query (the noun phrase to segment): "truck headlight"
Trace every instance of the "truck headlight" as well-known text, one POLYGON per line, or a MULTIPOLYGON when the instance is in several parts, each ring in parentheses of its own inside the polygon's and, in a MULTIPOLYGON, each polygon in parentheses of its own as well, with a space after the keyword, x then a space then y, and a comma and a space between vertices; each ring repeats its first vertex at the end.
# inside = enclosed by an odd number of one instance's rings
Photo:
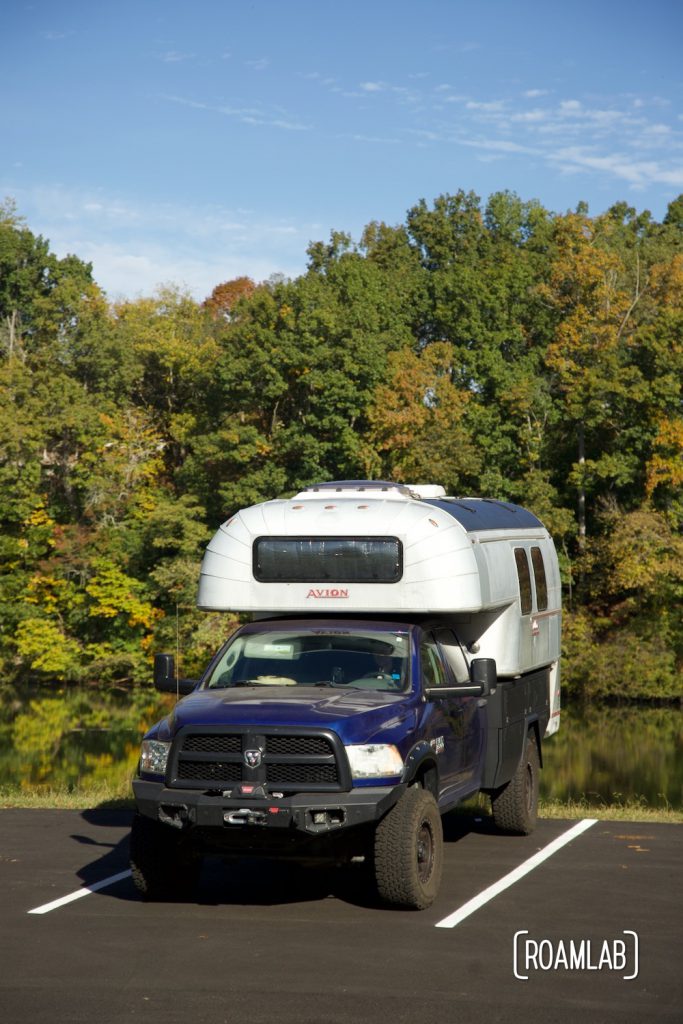
POLYGON ((167 742, 163 742, 154 740, 143 740, 141 747, 140 772, 161 775, 165 775, 168 758, 171 744, 167 742))
POLYGON ((369 744, 365 745, 351 745, 345 747, 348 758, 353 779, 366 779, 401 775, 404 766, 402 758, 395 746, 387 744, 369 744))

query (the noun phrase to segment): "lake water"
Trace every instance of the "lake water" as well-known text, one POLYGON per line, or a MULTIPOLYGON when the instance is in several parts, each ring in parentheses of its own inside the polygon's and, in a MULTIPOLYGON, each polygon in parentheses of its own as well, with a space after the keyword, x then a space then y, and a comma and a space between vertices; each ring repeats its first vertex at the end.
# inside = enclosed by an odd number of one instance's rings
POLYGON ((541 795, 548 798, 586 800, 593 806, 637 800, 650 807, 683 809, 683 710, 679 707, 648 707, 636 706, 614 707, 563 708, 560 731, 545 743, 543 749, 544 769, 541 775, 541 795))
MULTIPOLYGON (((28 789, 52 786, 82 789, 105 781, 121 785, 134 774, 141 737, 149 726, 172 707, 173 698, 163 697, 150 690, 139 690, 116 698, 90 691, 69 691, 34 694, 31 699, 4 711, 6 717, 0 720, 0 784, 16 784, 28 789)), ((683 712, 680 707, 600 707, 563 709, 561 731, 543 745, 544 769, 541 775, 541 796, 546 798, 584 800, 593 806, 637 800, 650 807, 683 809, 683 712)))

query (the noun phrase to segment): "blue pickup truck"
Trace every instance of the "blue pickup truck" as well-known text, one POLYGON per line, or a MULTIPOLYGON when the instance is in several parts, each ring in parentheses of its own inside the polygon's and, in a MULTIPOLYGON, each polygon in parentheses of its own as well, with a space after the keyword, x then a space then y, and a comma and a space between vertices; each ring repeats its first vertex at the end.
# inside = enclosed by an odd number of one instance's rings
MULTIPOLYGON (((363 861, 372 869, 379 896, 389 904, 422 910, 436 899, 442 868, 442 816, 479 790, 490 794, 494 821, 503 831, 526 834, 535 827, 542 739, 554 730, 558 659, 548 657, 549 644, 534 644, 541 636, 540 621, 555 609, 548 597, 554 569, 545 530, 508 505, 493 514, 470 498, 468 510, 449 508, 447 498, 434 505, 414 491, 376 495, 367 481, 359 503, 359 481, 334 499, 343 514, 332 523, 314 519, 289 531, 279 509, 275 534, 263 520, 263 505, 248 545, 243 537, 249 515, 228 524, 205 558, 202 574, 209 577, 208 590, 200 585, 200 604, 261 602, 261 613, 231 636, 198 681, 177 679, 173 656, 156 655, 154 680, 158 689, 183 694, 171 714, 153 727, 143 740, 138 775, 133 783, 137 808, 131 835, 131 866, 136 887, 150 900, 190 893, 197 880, 203 856, 290 858, 302 863, 363 861), (496 545, 507 560, 502 590, 482 585, 477 609, 439 608, 438 583, 432 570, 422 592, 411 581, 411 560, 416 553, 422 575, 431 542, 455 548, 462 567, 495 566, 496 545), (239 575, 229 558, 246 550, 243 592, 236 598, 217 598, 216 553, 232 584, 239 575), (348 504, 350 491, 354 504, 383 503, 374 522, 364 518, 361 532, 348 504), (507 617, 530 643, 510 656, 507 617), (479 564, 470 551, 481 539, 473 534, 487 534, 490 546, 479 564), (392 612, 360 610, 369 586, 377 603, 392 612), (432 522, 425 542, 413 535, 425 515, 432 522), (391 503, 411 514, 391 526, 391 503), (405 610, 405 592, 421 609, 405 610), (510 673, 510 657, 527 661, 510 673), (502 674, 494 650, 508 672, 502 674)), ((316 514, 312 504, 329 501, 317 496, 290 500, 316 514)))

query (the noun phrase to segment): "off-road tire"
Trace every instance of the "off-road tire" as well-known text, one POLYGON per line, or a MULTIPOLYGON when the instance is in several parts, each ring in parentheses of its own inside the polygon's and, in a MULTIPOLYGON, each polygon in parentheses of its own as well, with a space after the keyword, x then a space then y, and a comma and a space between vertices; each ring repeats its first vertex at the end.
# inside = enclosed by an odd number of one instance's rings
POLYGON ((503 832, 519 835, 529 835, 534 829, 537 821, 540 763, 537 744, 534 734, 528 734, 523 756, 517 769, 510 781, 491 795, 492 812, 495 825, 503 832))
POLYGON ((408 789, 377 826, 375 834, 374 853, 375 881, 379 895, 387 903, 412 909, 424 909, 433 903, 440 885, 443 857, 443 836, 441 819, 435 799, 431 793, 417 786, 408 789))
POLYGON ((161 824, 137 813, 132 820, 130 840, 130 863, 133 881, 139 892, 148 900, 175 899, 187 898, 193 894, 197 884, 201 867, 201 858, 193 847, 188 836, 167 825, 161 824))

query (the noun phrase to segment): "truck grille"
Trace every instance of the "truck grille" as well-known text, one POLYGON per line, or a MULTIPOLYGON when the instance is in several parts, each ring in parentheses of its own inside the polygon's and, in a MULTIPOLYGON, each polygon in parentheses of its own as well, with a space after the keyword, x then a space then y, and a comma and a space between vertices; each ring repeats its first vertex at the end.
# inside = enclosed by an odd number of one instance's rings
POLYGON ((273 790, 291 793, 302 790, 336 791, 351 788, 342 743, 334 733, 290 732, 283 731, 263 733, 250 729, 225 731, 209 726, 201 728, 189 728, 179 734, 174 743, 169 766, 169 786, 209 789, 223 789, 239 783, 253 783, 273 790))

